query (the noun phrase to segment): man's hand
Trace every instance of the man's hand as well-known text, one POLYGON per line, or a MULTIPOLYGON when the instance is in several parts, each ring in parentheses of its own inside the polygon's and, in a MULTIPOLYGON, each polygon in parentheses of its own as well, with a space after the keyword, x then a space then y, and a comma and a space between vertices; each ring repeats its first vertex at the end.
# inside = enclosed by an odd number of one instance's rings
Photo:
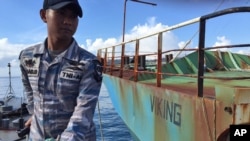
POLYGON ((32 115, 25 123, 24 125, 26 126, 22 129, 17 130, 17 133, 20 138, 21 138, 27 135, 28 133, 29 135, 32 118, 32 115))
POLYGON ((32 116, 25 122, 25 127, 30 127, 31 126, 32 116))

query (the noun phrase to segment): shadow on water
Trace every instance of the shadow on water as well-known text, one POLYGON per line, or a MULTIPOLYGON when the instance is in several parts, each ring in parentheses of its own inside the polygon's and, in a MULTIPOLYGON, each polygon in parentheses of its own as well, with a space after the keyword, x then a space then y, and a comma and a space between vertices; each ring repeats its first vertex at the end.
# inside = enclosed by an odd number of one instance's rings
POLYGON ((97 141, 133 141, 133 140, 130 134, 129 130, 122 120, 116 112, 112 104, 111 99, 110 99, 106 88, 105 85, 102 85, 101 91, 99 99, 99 105, 101 120, 101 124, 103 137, 101 136, 100 123, 98 107, 98 104, 97 106, 95 114, 94 123, 95 121, 97 132, 97 141))

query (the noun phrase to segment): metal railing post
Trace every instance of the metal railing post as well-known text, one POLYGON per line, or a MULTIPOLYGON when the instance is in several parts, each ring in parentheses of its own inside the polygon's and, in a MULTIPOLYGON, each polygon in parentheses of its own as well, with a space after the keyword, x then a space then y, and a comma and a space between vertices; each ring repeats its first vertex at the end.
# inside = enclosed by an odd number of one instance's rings
POLYGON ((158 52, 157 57, 158 55, 157 60, 157 75, 156 73, 157 81, 157 87, 161 87, 162 70, 162 32, 158 34, 158 52))

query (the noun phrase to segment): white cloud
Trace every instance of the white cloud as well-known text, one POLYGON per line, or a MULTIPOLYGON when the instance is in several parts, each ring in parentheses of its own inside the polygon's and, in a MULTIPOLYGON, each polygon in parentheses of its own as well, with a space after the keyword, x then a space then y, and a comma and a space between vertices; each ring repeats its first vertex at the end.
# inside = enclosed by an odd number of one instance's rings
MULTIPOLYGON (((155 17, 150 17, 144 25, 141 25, 139 24, 133 27, 129 32, 125 34, 125 41, 130 41, 135 39, 138 38, 144 37, 151 34, 161 31, 169 26, 165 25, 161 24, 163 23, 157 23, 155 17)), ((157 43, 158 37, 157 35, 153 36, 153 37, 140 40, 140 52, 144 53, 155 53, 157 52, 157 48, 158 42, 157 43)), ((177 46, 178 38, 171 32, 165 32, 163 35, 163 50, 169 49, 168 50, 178 47, 177 46)), ((125 47, 128 49, 126 50, 127 52, 136 50, 135 49, 135 43, 132 43, 125 47)))
POLYGON ((11 57, 14 57, 18 55, 25 45, 19 44, 13 44, 9 43, 7 38, 3 38, 1 39, 0 40, 0 59, 11 57))
POLYGON ((140 24, 133 27, 131 31, 129 33, 125 34, 125 41, 127 41, 137 38, 145 36, 150 34, 155 33, 162 30, 167 27, 167 26, 160 23, 156 23, 156 18, 154 17, 152 17, 147 20, 147 21, 144 25, 140 25, 140 24))
MULTIPOLYGON (((217 40, 214 44, 213 46, 215 47, 216 46, 224 46, 231 45, 232 43, 230 39, 228 39, 224 36, 219 36, 218 35, 217 40)), ((250 55, 249 52, 250 52, 249 48, 222 48, 218 50, 225 51, 228 51, 236 53, 250 55)), ((219 49, 215 49, 217 50, 219 49)))
MULTIPOLYGON (((25 48, 30 45, 10 43, 7 38, 3 38, 1 39, 0 40, 0 64, 4 64, 0 67, 0 76, 4 76, 8 75, 8 69, 7 64, 10 62, 12 66, 13 74, 13 75, 17 75, 20 76, 19 63, 18 56, 21 50, 25 48)), ((150 34, 155 33, 164 29, 168 26, 161 23, 157 23, 155 17, 153 17, 148 19, 146 23, 143 25, 137 24, 139 25, 134 26, 129 32, 125 34, 125 41, 128 41, 133 39, 142 37, 150 34)), ((122 36, 118 37, 113 37, 106 39, 99 38, 92 40, 94 39, 87 39, 84 43, 80 43, 80 46, 94 54, 97 54, 97 50, 101 48, 108 47, 115 45, 121 42, 122 36)), ((140 45, 140 51, 144 52, 145 53, 156 53, 157 51, 157 35, 151 38, 141 40, 140 45)), ((163 50, 169 49, 175 49, 179 47, 178 43, 178 39, 173 33, 169 31, 170 32, 165 32, 163 35, 163 50)), ((130 51, 130 48, 133 52, 134 51, 135 45, 134 43, 127 46, 126 45, 127 50, 125 51, 130 51)))
MULTIPOLYGON (((2 38, 0 41, 0 76, 8 76, 8 68, 6 64, 11 63, 13 73, 12 74, 16 76, 20 76, 19 63, 18 56, 21 50, 31 45, 10 43, 7 38, 2 38)), ((133 27, 129 32, 125 34, 125 41, 131 41, 137 38, 145 37, 150 34, 155 33, 167 28, 168 26, 161 23, 157 23, 155 17, 153 17, 148 19, 146 23, 142 25, 139 24, 133 27)), ((86 39, 85 43, 81 43, 80 46, 96 55, 98 49, 106 47, 110 47, 117 44, 121 42, 122 36, 118 37, 111 37, 107 39, 100 38, 92 39, 86 39)), ((172 31, 168 31, 163 33, 163 51, 174 49, 180 49, 184 47, 189 42, 186 48, 197 48, 197 44, 193 44, 193 41, 188 41, 180 40, 178 36, 173 33, 172 31)), ((156 35, 151 38, 145 39, 140 40, 140 52, 147 53, 157 53, 157 43, 158 36, 156 35)), ((216 41, 213 46, 217 46, 230 45, 231 41, 224 36, 218 36, 216 41)), ((131 53, 126 55, 134 55, 135 47, 135 42, 129 43, 126 47, 126 51, 131 53)), ((185 54, 189 52, 180 52, 179 57, 185 54)), ((119 49, 116 49, 116 52, 119 52, 119 49)), ((175 52, 174 56, 179 52, 175 52)), ((156 56, 151 57, 156 59, 156 56)))
MULTIPOLYGON (((167 25, 163 25, 162 23, 156 23, 156 21, 155 17, 150 17, 144 25, 139 24, 133 27, 129 32, 125 34, 125 41, 129 41, 138 38, 160 31, 167 27, 167 25)), ((93 53, 93 54, 97 54, 97 50, 101 48, 108 47, 112 47, 110 46, 116 45, 122 41, 122 34, 120 37, 114 38, 115 37, 106 39, 98 38, 93 41, 94 40, 89 39, 84 43, 87 45, 81 44, 80 46, 93 53)), ((153 37, 148 39, 145 39, 141 40, 140 45, 140 51, 144 53, 153 53, 157 52, 157 35, 153 37)), ((177 43, 177 39, 172 32, 167 32, 163 34, 163 48, 166 49, 172 49, 178 47, 177 43)), ((128 52, 134 54, 135 43, 131 43, 126 46, 126 52, 128 52)), ((121 48, 116 48, 116 52, 120 52, 121 48)), ((126 55, 130 55, 132 54, 128 54, 126 55)))
POLYGON ((86 45, 82 44, 80 46, 96 55, 97 54, 97 50, 101 48, 108 47, 112 45, 117 44, 118 40, 117 42, 117 39, 113 38, 110 38, 106 40, 103 40, 102 38, 99 38, 95 39, 95 40, 93 43, 91 39, 87 39, 86 41, 86 45))
POLYGON ((11 74, 14 76, 20 76, 19 62, 18 58, 20 51, 26 47, 28 46, 24 44, 14 44, 9 42, 8 39, 9 38, 3 38, 1 39, 0 40, 0 76, 8 76, 9 72, 8 63, 11 63, 11 74))
MULTIPOLYGON (((232 44, 231 43, 231 41, 224 36, 218 36, 217 39, 217 41, 215 42, 213 46, 224 46, 232 44)), ((225 48, 223 48, 219 50, 223 51, 227 51, 229 49, 225 48)))

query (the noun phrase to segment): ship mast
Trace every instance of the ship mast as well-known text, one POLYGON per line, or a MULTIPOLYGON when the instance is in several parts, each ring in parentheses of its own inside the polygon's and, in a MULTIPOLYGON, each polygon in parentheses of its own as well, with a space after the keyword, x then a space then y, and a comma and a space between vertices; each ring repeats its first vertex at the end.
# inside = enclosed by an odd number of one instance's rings
POLYGON ((9 71, 9 85, 8 89, 6 93, 5 102, 6 100, 6 106, 7 104, 7 103, 10 99, 14 97, 14 91, 12 87, 11 80, 11 65, 12 64, 8 63, 9 71))

